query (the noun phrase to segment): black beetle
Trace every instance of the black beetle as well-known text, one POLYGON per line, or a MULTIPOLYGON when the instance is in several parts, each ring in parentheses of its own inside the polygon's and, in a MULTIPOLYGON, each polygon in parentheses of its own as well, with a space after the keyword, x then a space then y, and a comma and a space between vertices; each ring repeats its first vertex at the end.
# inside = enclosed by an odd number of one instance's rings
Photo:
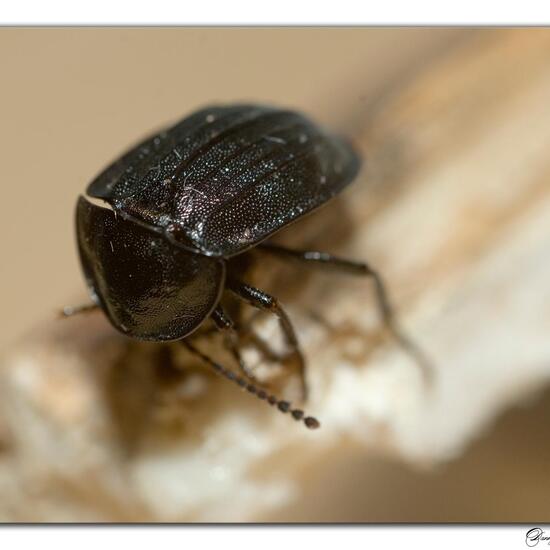
POLYGON ((241 281, 234 257, 245 254, 253 247, 269 253, 374 277, 382 318, 405 346, 411 349, 411 345, 396 328, 380 277, 368 265, 340 259, 321 252, 291 250, 263 242, 278 230, 319 207, 343 190, 357 175, 360 165, 359 157, 345 140, 325 132, 299 113, 260 105, 208 106, 134 147, 98 175, 87 188, 87 195, 105 202, 103 208, 79 196, 76 211, 77 240, 82 266, 94 305, 64 309, 65 316, 100 307, 116 329, 133 338, 156 341, 182 340, 187 347, 223 375, 313 428, 318 427, 318 421, 257 387, 252 376, 240 357, 238 343, 231 339, 231 348, 245 376, 239 376, 217 364, 185 339, 210 317, 218 328, 232 330, 233 322, 219 303, 226 290, 258 308, 277 314, 287 341, 298 361, 305 395, 304 363, 292 325, 284 310, 274 297, 241 281))

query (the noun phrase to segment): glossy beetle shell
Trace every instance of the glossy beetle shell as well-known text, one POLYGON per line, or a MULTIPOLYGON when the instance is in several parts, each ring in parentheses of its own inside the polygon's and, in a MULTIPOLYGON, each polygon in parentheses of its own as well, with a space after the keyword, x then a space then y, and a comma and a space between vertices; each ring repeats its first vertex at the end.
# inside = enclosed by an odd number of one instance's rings
POLYGON ((342 190, 357 175, 359 160, 349 145, 340 138, 327 134, 303 116, 294 112, 256 105, 238 105, 227 107, 209 107, 189 116, 171 128, 146 140, 110 166, 91 183, 87 190, 90 196, 105 199, 119 209, 154 226, 168 229, 177 241, 206 255, 229 257, 250 248, 286 225, 323 204, 342 190))
POLYGON ((77 236, 82 266, 92 294, 117 329, 132 337, 150 340, 174 340, 186 337, 209 316, 219 301, 224 288, 226 265, 225 259, 243 252, 259 243, 281 228, 320 206, 339 193, 356 176, 360 163, 353 150, 344 140, 326 133, 300 114, 264 106, 238 105, 225 107, 211 107, 198 111, 172 127, 151 137, 132 149, 103 171, 87 188, 88 196, 105 200, 111 208, 102 208, 81 197, 77 205, 77 236))

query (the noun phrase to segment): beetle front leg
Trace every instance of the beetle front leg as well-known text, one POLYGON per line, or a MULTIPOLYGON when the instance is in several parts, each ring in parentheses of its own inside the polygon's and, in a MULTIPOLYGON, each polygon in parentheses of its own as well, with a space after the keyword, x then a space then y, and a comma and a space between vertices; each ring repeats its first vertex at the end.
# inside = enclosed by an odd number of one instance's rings
POLYGON ((434 370, 432 363, 425 354, 405 333, 399 326, 388 296, 385 285, 379 273, 366 263, 343 259, 321 251, 308 251, 288 249, 281 246, 269 243, 263 243, 258 246, 259 249, 277 256, 285 257, 308 263, 317 267, 326 267, 351 274, 370 277, 374 283, 378 309, 383 323, 399 344, 413 359, 420 368, 425 378, 428 382, 432 381, 434 370))
POLYGON ((229 277, 225 286, 237 296, 256 308, 273 313, 277 316, 282 330, 288 345, 291 347, 294 361, 296 362, 297 368, 300 378, 303 400, 307 399, 308 390, 305 375, 305 362, 292 324, 288 316, 276 298, 264 292, 241 281, 229 277))
POLYGON ((71 317, 83 313, 88 313, 94 311, 99 308, 99 304, 91 303, 89 304, 83 304, 76 306, 65 306, 60 312, 60 317, 65 318, 71 317))
POLYGON ((239 347, 239 333, 235 330, 233 321, 219 303, 218 305, 212 313, 211 317, 215 324, 218 330, 224 331, 227 334, 226 343, 235 360, 236 360, 242 373, 251 381, 258 382, 251 369, 245 363, 241 355, 239 347))

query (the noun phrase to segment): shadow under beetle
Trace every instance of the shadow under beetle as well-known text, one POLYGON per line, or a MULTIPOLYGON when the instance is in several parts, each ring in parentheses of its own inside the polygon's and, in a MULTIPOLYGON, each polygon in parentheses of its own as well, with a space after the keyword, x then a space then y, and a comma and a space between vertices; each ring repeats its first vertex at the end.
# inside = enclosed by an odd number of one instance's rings
POLYGON ((360 159, 346 141, 321 129, 299 113, 260 105, 211 106, 196 112, 170 128, 143 141, 105 169, 87 188, 87 194, 106 203, 103 208, 79 196, 76 209, 76 228, 80 259, 93 304, 63 309, 67 316, 100 307, 116 329, 132 338, 154 341, 181 340, 186 347, 222 375, 304 423, 309 428, 317 428, 320 422, 258 387, 240 355, 238 332, 220 302, 223 293, 228 292, 252 306, 276 314, 286 340, 299 366, 304 397, 306 393, 304 361, 292 323, 276 298, 243 282, 233 257, 246 254, 252 248, 270 254, 371 277, 374 281, 382 319, 403 346, 423 365, 427 362, 397 327, 380 276, 366 264, 339 259, 323 252, 290 250, 264 241, 277 231, 319 207, 341 192, 358 174, 360 159), (226 340, 241 370, 240 376, 218 364, 185 339, 210 317, 220 330, 232 335, 226 340))

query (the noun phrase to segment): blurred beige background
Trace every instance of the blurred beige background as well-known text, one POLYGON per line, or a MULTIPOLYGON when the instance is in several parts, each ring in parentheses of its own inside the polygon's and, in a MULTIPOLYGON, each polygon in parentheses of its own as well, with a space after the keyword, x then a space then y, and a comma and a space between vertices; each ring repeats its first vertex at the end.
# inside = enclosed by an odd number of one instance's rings
MULTIPOLYGON (((53 319, 57 308, 85 297, 73 236, 73 206, 91 178, 121 151, 147 133, 207 103, 252 100, 288 105, 307 112, 322 122, 353 133, 359 113, 363 121, 376 114, 378 104, 405 79, 446 51, 482 33, 486 36, 506 31, 408 28, 404 29, 152 29, 28 29, 0 28, 0 65, 3 71, 0 98, 0 144, 3 199, 0 204, 0 229, 3 255, 0 264, 0 301, 3 310, 0 350, 45 320, 53 319)), ((299 521, 441 521, 480 520, 534 521, 550 514, 550 447, 546 433, 550 411, 550 394, 520 409, 513 409, 460 458, 431 472, 421 472, 373 454, 365 455, 351 444, 334 451, 332 459, 304 472, 304 494, 294 506, 264 520, 299 521), (344 470, 347 484, 339 485, 344 470)))
POLYGON ((385 81, 402 72, 454 39, 459 31, 410 29, 137 29, 30 29, 0 28, 0 65, 3 71, 0 107, 0 148, 2 155, 0 178, 4 195, 0 209, 3 258, 0 262, 0 300, 4 313, 0 335, 0 348, 38 320, 52 316, 58 307, 69 300, 85 296, 77 259, 73 231, 73 208, 77 198, 95 174, 124 149, 150 131, 171 122, 204 104, 248 99, 289 105, 306 111, 332 126, 347 122, 358 109, 362 109, 385 81))

